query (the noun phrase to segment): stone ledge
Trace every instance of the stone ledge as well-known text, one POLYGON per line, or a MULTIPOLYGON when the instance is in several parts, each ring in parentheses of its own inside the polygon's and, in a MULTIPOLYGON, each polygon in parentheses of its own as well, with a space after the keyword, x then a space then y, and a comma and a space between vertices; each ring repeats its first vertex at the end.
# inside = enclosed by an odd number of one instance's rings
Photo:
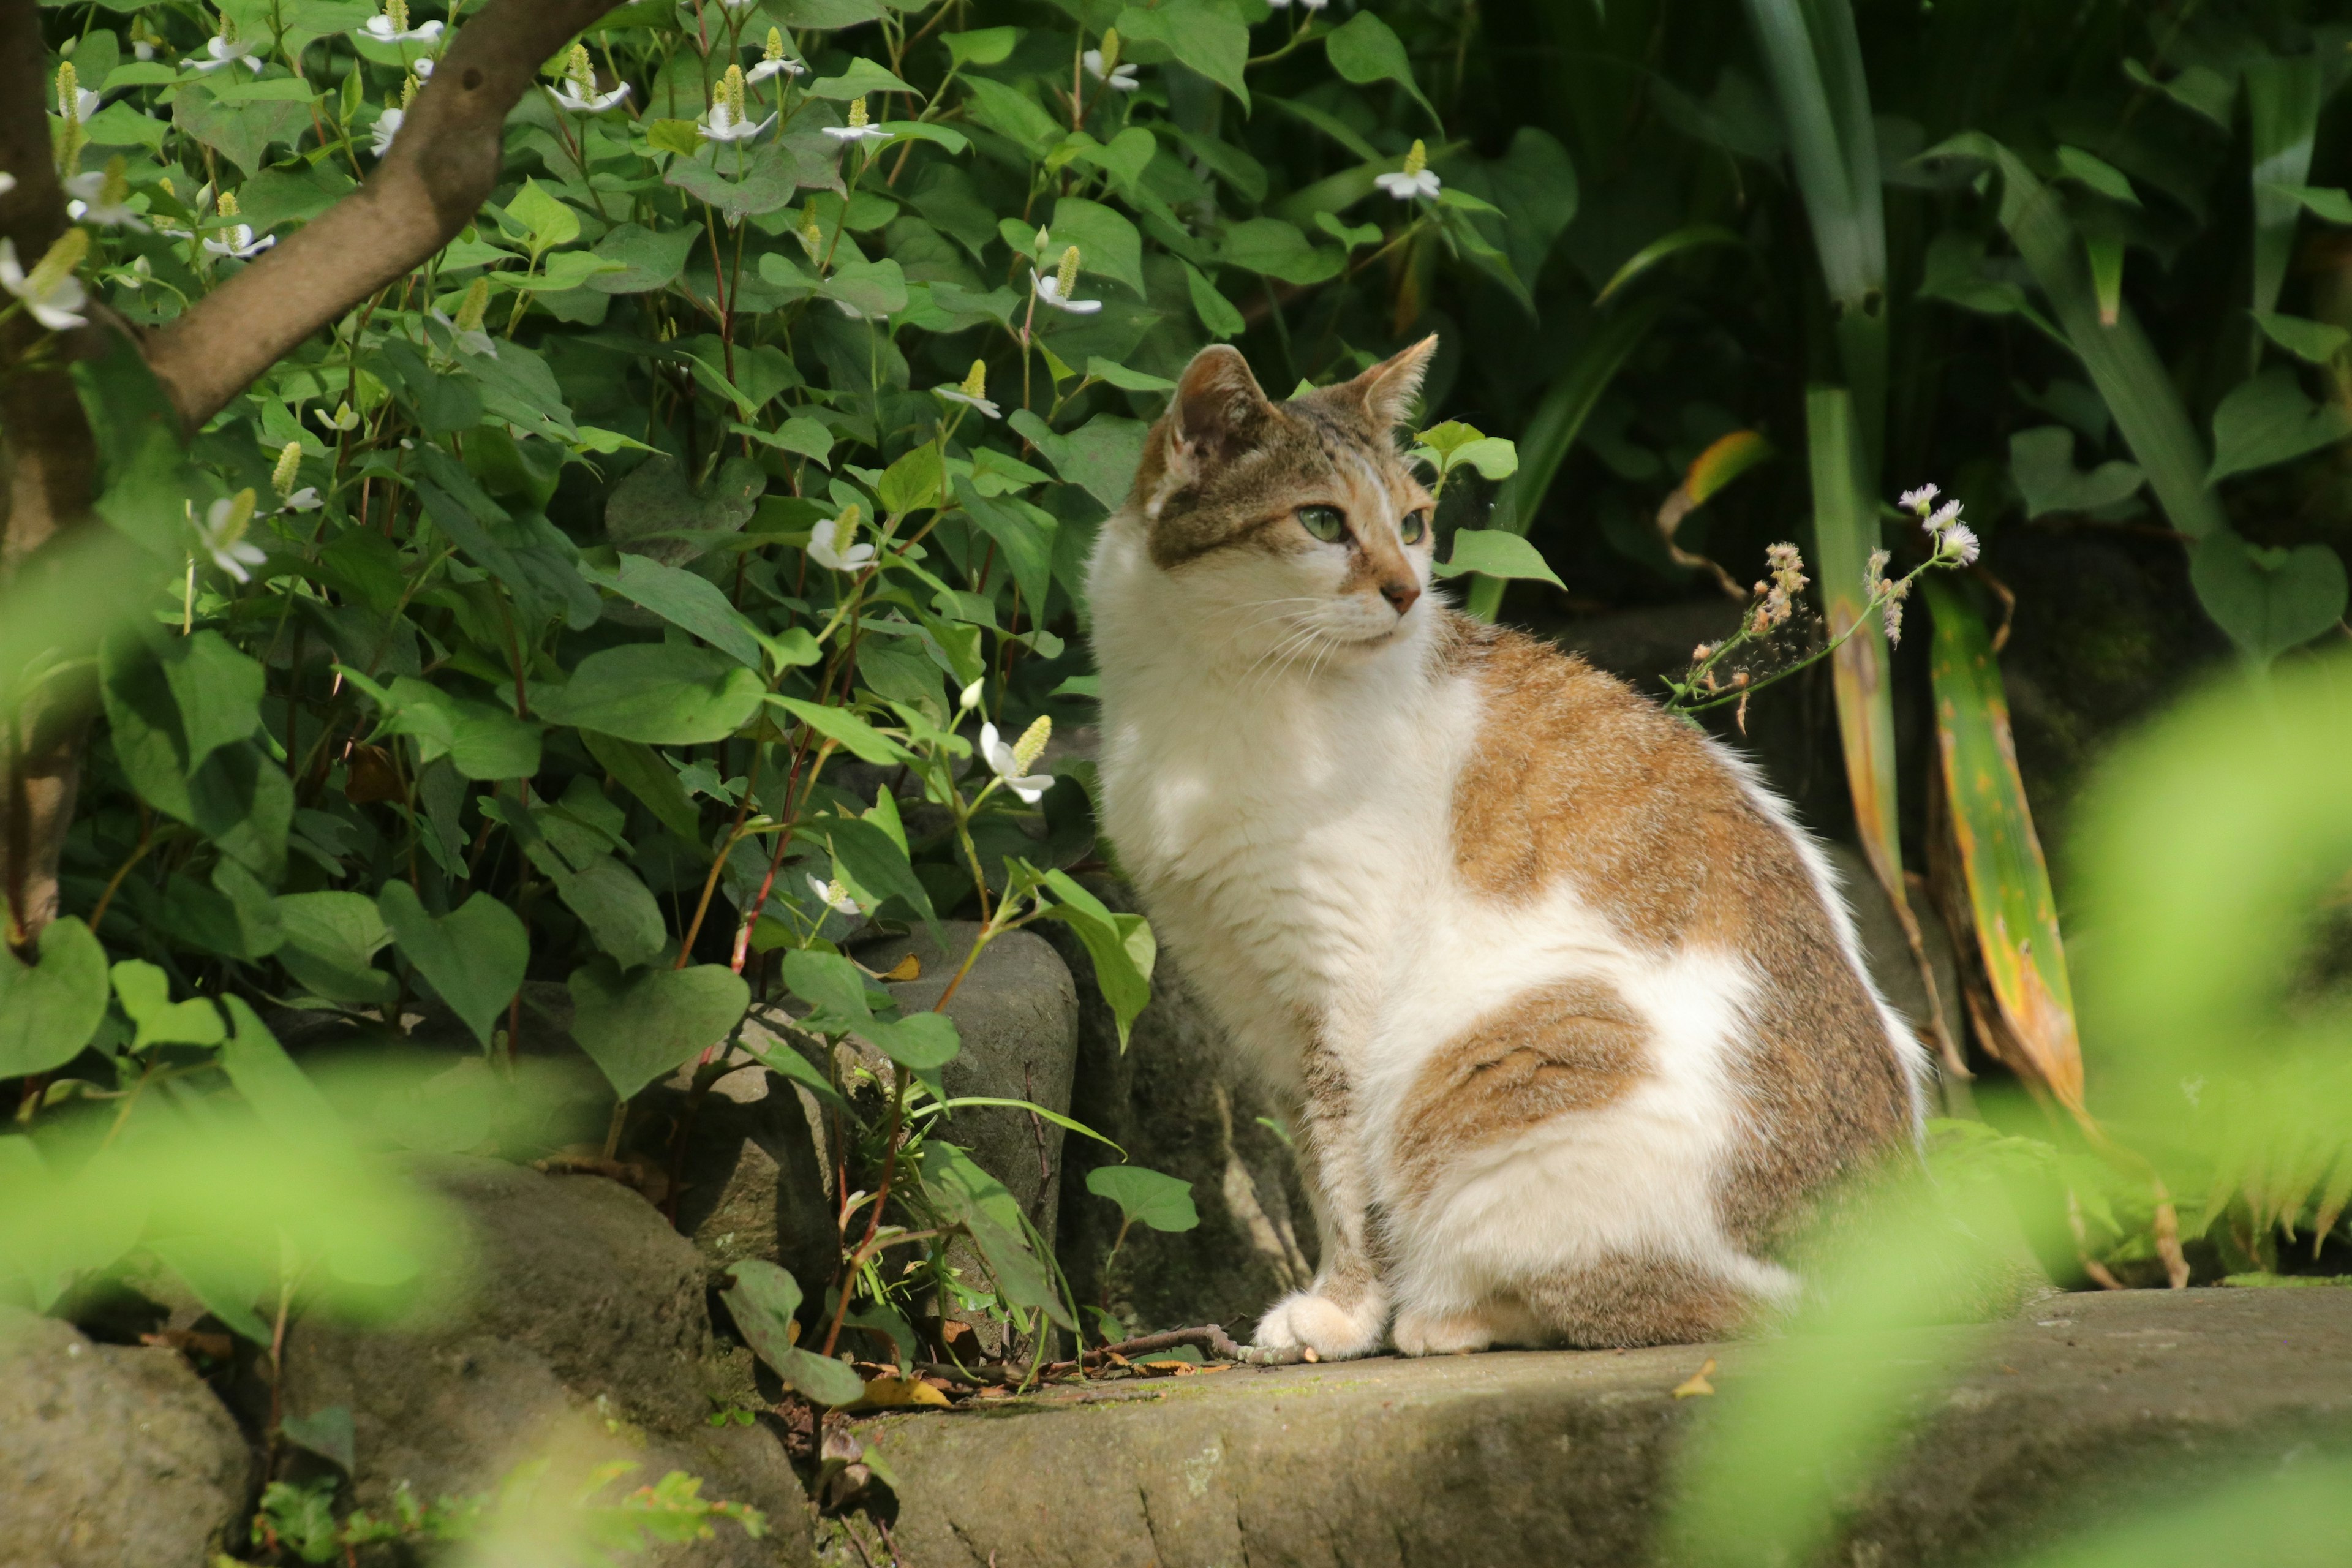
MULTIPOLYGON (((1633 1565, 1645 1561, 1676 1436, 1710 1402, 1673 1399, 1671 1390, 1712 1354, 1726 1388, 1778 1353, 1770 1342, 1613 1352, 1510 1352, 1415 1362, 1387 1358, 1329 1365, 1226 1371, 863 1423, 905 1487, 893 1535, 908 1568, 1223 1568, 1226 1565, 1633 1565)), ((2313 1448, 2352 1447, 2352 1290, 2193 1290, 2049 1299, 1987 1341, 1981 1331, 1942 1327, 1885 1336, 1880 1353, 1948 1363, 1953 1376, 1914 1408, 1919 1430, 1901 1467, 1853 1510, 1835 1561, 1885 1568, 1970 1562, 1995 1544, 2042 1537, 2060 1503, 2106 1505, 2215 1479, 2221 1459, 2275 1460, 2313 1448)))

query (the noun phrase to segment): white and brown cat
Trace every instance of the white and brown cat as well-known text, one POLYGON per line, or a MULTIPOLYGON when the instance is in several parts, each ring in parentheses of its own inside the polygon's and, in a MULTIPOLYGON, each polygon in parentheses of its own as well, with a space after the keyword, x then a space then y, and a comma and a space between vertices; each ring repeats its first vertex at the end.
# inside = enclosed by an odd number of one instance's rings
POLYGON ((1409 1355, 1513 1344, 1634 1345, 1722 1336, 1798 1289, 1781 1257, 1813 1201, 1916 1138, 1925 1057, 1874 989, 1825 858, 1743 762, 1610 677, 1538 641, 1467 621, 1431 592, 1432 500, 1394 442, 1435 343, 1432 338, 1347 383, 1275 405, 1232 348, 1204 350, 1150 435, 1129 502, 1103 529, 1089 584, 1103 701, 1106 825, 1157 929, 1253 1067, 1295 1100, 1318 1203, 1322 1267, 1311 1288, 1274 1304, 1256 1340, 1343 1357, 1393 1345, 1409 1355))

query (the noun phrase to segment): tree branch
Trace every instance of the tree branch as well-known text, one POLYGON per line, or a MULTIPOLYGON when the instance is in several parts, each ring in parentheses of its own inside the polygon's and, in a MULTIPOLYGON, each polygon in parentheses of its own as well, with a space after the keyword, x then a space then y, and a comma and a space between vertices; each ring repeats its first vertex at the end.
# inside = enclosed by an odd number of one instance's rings
MULTIPOLYGON (((619 0, 491 0, 460 32, 409 110, 393 146, 364 184, 147 339, 146 358, 191 427, 201 426, 304 339, 425 261, 469 223, 494 189, 503 162, 503 121, 546 59, 619 0)), ((30 13, 33 0, 0 0, 30 13)))

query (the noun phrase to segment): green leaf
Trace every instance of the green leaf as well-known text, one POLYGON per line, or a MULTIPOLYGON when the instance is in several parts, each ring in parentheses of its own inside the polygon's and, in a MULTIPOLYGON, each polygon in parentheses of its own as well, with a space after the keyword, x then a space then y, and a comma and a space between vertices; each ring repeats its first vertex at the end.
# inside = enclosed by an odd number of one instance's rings
POLYGON ((2293 369, 2275 365, 2233 389, 2216 409, 2213 419, 2215 458, 2205 480, 2210 485, 2233 475, 2279 464, 2331 446, 2352 433, 2352 416, 2335 402, 2316 402, 2305 394, 2293 369))
POLYGON ((1188 261, 1183 263, 1189 296, 1203 327, 1218 339, 1229 339, 1239 334, 1246 326, 1246 321, 1200 268, 1188 261))
POLYGON ((982 492, 975 481, 958 481, 958 500, 964 511, 981 530, 995 542, 1032 615, 1044 604, 1050 585, 1055 537, 1059 526, 1051 514, 1013 496, 992 497, 982 492))
POLYGON ((1148 924, 1139 916, 1113 913, 1066 872, 1055 869, 1041 878, 1042 888, 1052 895, 1053 902, 1042 911, 1045 917, 1067 925, 1088 951, 1099 989, 1112 1008, 1123 1051, 1133 1022, 1150 1001, 1150 980, 1156 962, 1156 943, 1148 924))
POLYGON ((1008 138, 1025 152, 1036 156, 1060 137, 1061 127, 1030 98, 1013 87, 982 77, 964 78, 969 95, 967 109, 974 121, 1008 138))
POLYGON ((1740 236, 1719 225, 1699 224, 1678 228, 1643 247, 1616 269, 1596 297, 1596 303, 1606 302, 1622 292, 1632 282, 1670 258, 1697 248, 1717 247, 1744 248, 1746 242, 1740 236))
POLYGON ((698 842, 700 834, 698 811, 673 769, 647 745, 592 731, 583 731, 579 736, 593 759, 625 788, 645 805, 670 831, 689 843, 698 842))
POLYGON ((276 901, 287 939, 274 955, 299 984, 322 999, 356 1005, 382 1005, 393 996, 393 976, 373 965, 373 958, 393 938, 374 901, 357 891, 329 890, 281 895, 276 901))
POLYGON ((1325 42, 1331 67, 1347 80, 1362 86, 1387 79, 1400 83, 1443 132, 1443 121, 1416 82, 1403 45, 1388 24, 1370 11, 1360 11, 1329 34, 1325 42))
POLYGON ((189 1287, 202 1305, 233 1331, 257 1345, 268 1347, 274 1337, 269 1323, 256 1311, 253 1304, 274 1290, 273 1270, 249 1251, 225 1237, 192 1235, 150 1239, 146 1249, 189 1287))
POLYGON ((1276 218, 1258 216, 1234 225, 1226 230, 1218 256, 1219 262, 1302 286, 1320 282, 1337 275, 1345 263, 1339 252, 1316 249, 1297 226, 1276 218))
POLYGON ((2316 53, 2289 55, 2258 51, 2246 60, 2242 71, 2247 96, 2254 226, 2251 306, 2259 313, 2273 309, 2286 277, 2302 205, 2296 195, 2310 173, 2318 119, 2332 87, 2316 53))
POLYGON ((696 230, 687 227, 656 231, 635 224, 624 224, 609 231, 593 247, 593 254, 618 269, 598 273, 587 279, 585 287, 608 294, 638 293, 663 288, 678 279, 698 236, 696 230))
POLYGON ((560 870, 553 879, 560 899, 584 924, 599 948, 625 968, 650 963, 662 953, 668 935, 659 904, 637 874, 611 857, 602 857, 577 869, 560 870))
POLYGON ((998 65, 1007 59, 1023 32, 1019 27, 1005 26, 941 34, 941 42, 948 47, 952 60, 957 67, 998 65))
POLYGON ((2327 546, 2313 543, 2290 550, 2256 546, 2224 530, 2194 545, 2191 554, 2191 582, 2200 603, 2253 665, 2266 668, 2277 656, 2325 634, 2343 619, 2347 605, 2347 573, 2340 556, 2327 546))
POLYGON ((656 119, 646 125, 647 142, 656 152, 667 152, 689 160, 695 157, 703 142, 694 121, 676 119, 656 119))
POLYGON ((937 444, 928 442, 910 448, 884 472, 875 488, 877 500, 889 515, 900 518, 915 510, 941 506, 944 500, 940 449, 937 444))
POLYGON ((2315 216, 2331 224, 2352 225, 2352 195, 2341 188, 2296 185, 2269 185, 2268 191, 2290 198, 2315 216))
POLYGON ((767 142, 747 159, 738 174, 732 154, 725 156, 726 174, 719 164, 697 155, 673 159, 663 173, 663 182, 709 205, 730 225, 777 211, 792 204, 802 185, 823 184, 811 169, 804 167, 788 144, 780 139, 767 142))
POLYGON ((794 1318, 802 1300, 801 1291, 790 1274, 773 1263, 755 1258, 737 1263, 728 1270, 733 1285, 719 1294, 743 1339, 788 1386, 820 1405, 841 1406, 855 1404, 864 1394, 864 1382, 856 1370, 845 1363, 794 1345, 794 1318))
POLYGON ((899 898, 944 942, 930 897, 910 864, 906 848, 881 824, 864 818, 828 815, 815 818, 799 830, 803 837, 826 844, 842 871, 864 892, 881 899, 899 898))
POLYGON ((1444 578, 1472 572, 1495 579, 1530 579, 1547 582, 1564 590, 1565 586, 1534 546, 1517 535, 1496 530, 1462 530, 1455 533, 1451 559, 1433 567, 1434 574, 1444 578))
POLYGON ((231 995, 225 1002, 234 1027, 222 1047, 221 1066, 234 1086, 264 1126, 285 1142, 334 1149, 347 1137, 339 1114, 310 1078, 296 1065, 244 998, 231 995))
POLYGON ((653 968, 625 977, 609 960, 600 959, 574 972, 568 984, 575 1007, 573 1036, 625 1101, 706 1049, 722 1044, 740 1020, 751 1001, 747 983, 723 964, 701 964, 684 969, 653 968))
POLYGON ((1122 55, 1141 63, 1175 59, 1230 90, 1246 110, 1252 101, 1244 78, 1249 47, 1249 29, 1237 15, 1212 0, 1167 0, 1150 10, 1130 6, 1119 12, 1115 24, 1123 42, 1122 55))
POLYGON ((581 232, 580 216, 573 209, 547 192, 533 179, 526 179, 518 194, 506 205, 509 215, 523 226, 533 256, 577 239, 581 232))
POLYGON ((898 261, 887 258, 876 261, 850 260, 839 265, 819 289, 824 296, 847 305, 867 320, 884 319, 905 310, 909 303, 904 273, 898 261))
POLYGON ((2352 334, 2341 327, 2269 311, 2255 311, 2252 316, 2263 331, 2281 348, 2311 364, 2325 365, 2334 361, 2352 340, 2352 334))
POLYGON ((716 584, 682 568, 665 565, 639 554, 622 554, 616 571, 604 574, 584 567, 583 574, 709 643, 754 671, 761 667, 761 650, 755 631, 716 584))
POLYGON ((1111 510, 1125 505, 1150 426, 1143 422, 1108 414, 1097 415, 1077 430, 1066 435, 1054 432, 1037 414, 1026 409, 1013 413, 1006 422, 1014 431, 1033 442, 1064 480, 1078 485, 1111 510))
POLYGON ((529 956, 529 938, 520 917, 487 892, 476 892, 453 912, 436 919, 428 913, 406 880, 387 880, 377 896, 378 910, 403 954, 488 1049, 495 1019, 514 997, 524 978, 529 956))
POLYGON ((864 762, 886 764, 908 763, 913 759, 895 742, 877 731, 847 710, 771 694, 766 700, 782 708, 864 762))
POLYGON ((818 79, 809 84, 807 90, 812 97, 840 100, 859 99, 877 92, 898 91, 919 94, 918 90, 876 61, 861 57, 852 58, 840 75, 818 79))
POLYGON ((1128 288, 1139 300, 1147 296, 1142 275, 1140 237, 1133 224, 1113 208, 1090 200, 1065 195, 1056 202, 1050 228, 1050 239, 1040 259, 1042 268, 1049 270, 1069 245, 1080 247, 1082 273, 1108 278, 1128 288))
POLYGON ((551 721, 653 744, 697 744, 725 739, 749 721, 765 693, 760 675, 710 650, 676 644, 631 644, 593 653, 580 661, 567 685, 534 690, 532 709, 551 721))
POLYGON ((1179 1233, 1197 1228, 1200 1218, 1192 1196, 1192 1184, 1155 1171, 1130 1165, 1104 1165, 1088 1172, 1086 1184, 1091 1193, 1118 1204, 1127 1223, 1140 1223, 1160 1232, 1179 1233))
POLYGON ((131 1048, 137 1052, 156 1044, 218 1045, 226 1038, 226 1030, 217 1008, 209 999, 196 998, 174 1004, 170 999, 170 980, 162 969, 142 961, 127 960, 115 963, 110 971, 114 990, 136 1031, 131 1048))
POLYGON ((963 1151, 950 1144, 932 1142, 924 1148, 919 1167, 925 1192, 947 1217, 964 1226, 985 1261, 1001 1294, 1011 1305, 1044 1310, 1052 1321, 1066 1328, 1075 1326, 1045 1270, 1024 1237, 1024 1223, 1019 1206, 1001 1182, 982 1172, 963 1151))
POLYGON ((2070 177, 2092 190, 2125 205, 2137 206, 2141 204, 2127 177, 2112 164, 2080 148, 2061 143, 2055 153, 2064 177, 2070 177))
POLYGON ((2135 464, 2112 460, 2085 474, 2074 468, 2074 432, 2063 426, 2053 426, 2019 432, 2011 437, 2011 470, 2032 518, 2056 512, 2091 512, 2114 505, 2136 494, 2145 476, 2135 464))
MULTIPOLYGON (((446 754, 464 778, 485 780, 532 777, 540 771, 542 732, 539 725, 518 718, 502 707, 456 696, 416 678, 403 676, 383 691, 386 732, 411 735, 417 742, 420 761, 427 765, 446 754)), ((354 674, 352 684, 363 684, 354 674)))
POLYGON ((1124 390, 1150 394, 1173 391, 1177 384, 1165 378, 1133 370, 1097 355, 1088 357, 1086 365, 1087 375, 1124 390))
POLYGON ((0 1078, 16 1078, 46 1072, 70 1060, 89 1042, 106 1014, 109 987, 105 950, 79 917, 65 916, 44 927, 37 943, 37 963, 26 964, 0 943, 0 1078))

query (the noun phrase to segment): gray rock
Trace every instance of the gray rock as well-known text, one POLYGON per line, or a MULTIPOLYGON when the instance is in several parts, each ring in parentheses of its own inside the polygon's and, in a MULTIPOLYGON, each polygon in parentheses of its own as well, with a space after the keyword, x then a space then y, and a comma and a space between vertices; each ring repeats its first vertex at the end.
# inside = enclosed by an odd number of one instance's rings
MULTIPOLYGON (((717 1273, 747 1258, 776 1262, 793 1273, 805 1289, 821 1290, 835 1259, 833 1217, 814 1106, 786 1080, 761 1067, 747 1065, 713 1082, 687 1125, 674 1219, 717 1273)), ((672 1081, 642 1093, 632 1123, 633 1148, 661 1169, 668 1169, 673 1142, 688 1102, 691 1068, 672 1081)), ((745 1039, 771 1049, 789 1049, 756 1015, 745 1027, 745 1039)))
POLYGON ((446 1256, 433 1259, 420 1300, 395 1321, 370 1330, 305 1321, 289 1338, 285 1372, 286 1409, 297 1416, 343 1405, 354 1417, 357 1505, 380 1510, 403 1480, 423 1497, 487 1492, 519 1464, 553 1455, 560 1474, 578 1473, 596 1459, 626 1458, 641 1467, 641 1482, 679 1468, 704 1478, 704 1495, 749 1503, 769 1513, 772 1534, 755 1542, 730 1526, 672 1561, 742 1566, 807 1563, 811 1552, 807 1508, 775 1434, 766 1426, 708 1426, 712 1410, 748 1393, 748 1368, 721 1369, 713 1360, 704 1258, 635 1193, 602 1178, 550 1176, 499 1162, 450 1157, 419 1163, 419 1174, 467 1223, 446 1256))
POLYGON ((93 1344, 68 1323, 0 1308, 0 1474, 7 1478, 0 1521, 0 1563, 57 1568, 121 1568, 129 1564, 194 1565, 205 1562, 246 1508, 255 1477, 254 1457, 234 1419, 179 1354, 170 1350, 93 1344))
MULTIPOLYGON (((1240 1068, 1218 1026, 1188 985, 1176 958, 1163 950, 1156 963, 1151 1002, 1136 1021, 1124 1053, 1082 947, 1058 927, 1049 927, 1078 981, 1082 1019, 1080 1061, 1072 1114, 1122 1146, 1132 1163, 1189 1181, 1202 1224, 1192 1231, 1170 1235, 1138 1227, 1129 1233, 1106 1281, 1104 1267, 1120 1226, 1118 1210, 1085 1188, 1086 1173, 1118 1156, 1091 1141, 1074 1141, 1064 1181, 1060 1262, 1081 1302, 1106 1304, 1136 1331, 1220 1322, 1244 1336, 1272 1301, 1311 1279, 1316 1244, 1312 1215, 1284 1128, 1282 1108, 1240 1068)), ((1099 879, 1089 889, 1117 910, 1135 908, 1131 892, 1099 879)))
MULTIPOLYGON (((1719 1402, 1670 1393, 1712 1355, 1724 1389, 1798 1347, 1764 1342, 1615 1352, 1523 1352, 1225 1372, 861 1424, 904 1484, 893 1533, 901 1560, 928 1568, 1013 1564, 1025 1568, 1206 1568, 1233 1563, 1471 1567, 1646 1564, 1681 1437, 1719 1402)), ((1836 1547, 1820 1561, 1891 1568, 1978 1563, 2000 1549, 2049 1542, 2113 1510, 2130 1518, 2247 1469, 2307 1464, 2352 1442, 2352 1290, 2133 1292, 2065 1298, 2002 1330, 1927 1328, 1872 1342, 1872 1355, 1937 1370, 1906 1411, 1911 1436, 1886 1441, 1887 1473, 1839 1492, 1836 1547)))
MULTIPOLYGON (((995 938, 957 988, 946 1009, 958 1026, 962 1048, 941 1071, 950 1096, 1024 1100, 1057 1113, 1068 1115, 1078 1041, 1078 999, 1070 971, 1053 946, 1030 931, 1015 931, 995 938)), ((969 1150, 977 1164, 1003 1183, 1049 1244, 1056 1233, 1064 1131, 1055 1123, 1013 1108, 971 1108, 952 1113, 932 1135, 969 1150)), ((933 1008, 954 977, 980 929, 974 921, 947 921, 945 952, 923 931, 862 948, 857 958, 876 972, 887 972, 911 952, 920 963, 920 977, 887 987, 905 1014, 933 1008)))

